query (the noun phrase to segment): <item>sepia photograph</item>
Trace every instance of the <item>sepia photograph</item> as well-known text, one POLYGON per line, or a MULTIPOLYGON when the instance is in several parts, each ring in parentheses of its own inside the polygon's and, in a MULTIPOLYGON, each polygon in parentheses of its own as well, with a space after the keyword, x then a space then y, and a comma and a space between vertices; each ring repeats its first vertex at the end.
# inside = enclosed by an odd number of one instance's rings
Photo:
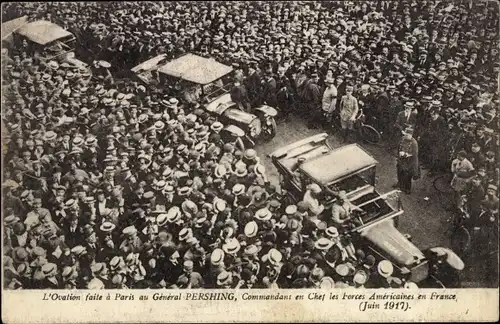
POLYGON ((250 300, 287 300, 286 289, 305 294, 308 300, 336 299, 331 295, 308 295, 306 288, 336 291, 343 300, 342 289, 390 289, 366 293, 404 295, 422 288, 433 288, 428 300, 453 299, 444 289, 498 289, 500 143, 499 124, 499 4, 492 0, 403 0, 399 1, 198 1, 10 2, 2 4, 2 249, 3 293, 21 291, 40 292, 40 301, 98 300, 104 295, 87 291, 110 290, 113 300, 134 300, 134 290, 149 289, 154 300, 231 301, 237 291, 250 300))

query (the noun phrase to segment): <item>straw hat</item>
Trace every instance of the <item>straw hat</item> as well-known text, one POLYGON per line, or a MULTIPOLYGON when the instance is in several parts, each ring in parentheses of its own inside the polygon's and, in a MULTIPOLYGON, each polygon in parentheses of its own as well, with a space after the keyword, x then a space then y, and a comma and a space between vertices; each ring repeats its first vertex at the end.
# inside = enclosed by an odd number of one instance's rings
POLYGON ((391 262, 387 260, 383 260, 379 262, 377 268, 378 273, 383 277, 387 278, 392 275, 393 271, 393 266, 391 262))
POLYGON ((227 240, 225 244, 223 244, 222 248, 224 251, 225 252, 229 254, 235 254, 240 250, 241 246, 238 240, 234 238, 231 238, 227 240))
POLYGON ((251 238, 256 236, 258 232, 258 226, 256 222, 255 221, 251 221, 246 224, 244 229, 244 233, 246 237, 251 238))
POLYGON ((337 228, 333 226, 331 226, 327 228, 325 232, 330 238, 335 238, 339 237, 339 233, 337 228))
POLYGON ((218 248, 211 253, 210 260, 213 265, 219 265, 223 263, 225 254, 223 250, 218 248))
POLYGON ((271 219, 272 218, 272 214, 270 210, 267 208, 262 208, 258 210, 255 213, 254 217, 259 220, 262 221, 266 221, 271 219))
POLYGON ((217 285, 220 286, 224 286, 232 283, 232 275, 230 272, 224 271, 217 276, 217 285))
POLYGON ((327 238, 319 238, 315 243, 315 248, 321 250, 327 250, 331 248, 334 244, 335 243, 327 238))
POLYGON ((100 230, 103 232, 110 232, 114 230, 116 226, 113 223, 109 222, 105 222, 100 226, 100 230))

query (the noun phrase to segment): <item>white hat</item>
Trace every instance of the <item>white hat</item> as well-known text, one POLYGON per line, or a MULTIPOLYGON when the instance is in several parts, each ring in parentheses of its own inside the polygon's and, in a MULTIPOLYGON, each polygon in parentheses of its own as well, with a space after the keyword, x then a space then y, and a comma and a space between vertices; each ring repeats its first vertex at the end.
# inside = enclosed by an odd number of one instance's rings
POLYGON ((167 219, 169 223, 173 223, 177 221, 181 218, 181 212, 178 206, 174 206, 170 208, 167 213, 167 219))
POLYGON ((164 122, 163 122, 159 120, 155 122, 154 126, 156 130, 162 130, 165 126, 164 122))
POLYGON ((223 165, 217 165, 215 169, 214 174, 217 178, 222 178, 227 172, 227 170, 225 166, 223 165))
POLYGON ((242 184, 238 183, 234 185, 232 189, 232 193, 236 195, 240 195, 244 193, 245 189, 245 186, 242 184))
POLYGON ((156 221, 158 225, 159 226, 163 226, 168 222, 167 213, 163 213, 159 215, 158 215, 156 219, 156 221))
POLYGON ((321 250, 327 250, 331 248, 333 245, 335 243, 327 238, 319 238, 315 243, 315 248, 321 250))
POLYGON ((272 214, 270 210, 267 208, 262 208, 258 210, 254 213, 256 214, 253 216, 259 220, 264 221, 270 220, 272 218, 272 214))
POLYGON ((137 233, 137 229, 132 225, 133 226, 129 226, 123 229, 123 234, 129 235, 133 235, 137 233))
POLYGON ((391 262, 387 260, 383 260, 381 261, 380 261, 377 267, 378 273, 382 276, 386 278, 392 275, 393 271, 393 266, 391 262))
POLYGON ((217 285, 222 286, 229 284, 232 282, 232 275, 231 273, 227 271, 222 271, 217 277, 217 285))
POLYGON ((337 228, 333 226, 331 226, 327 228, 326 231, 325 231, 328 236, 332 238, 335 238, 339 236, 339 233, 337 228))
POLYGON ((323 289, 332 289, 335 287, 335 283, 333 279, 327 275, 320 280, 320 288, 323 289))
POLYGON ((255 237, 258 231, 258 226, 256 222, 254 221, 250 221, 245 225, 244 232, 245 236, 249 237, 247 238, 255 237))
POLYGON ((404 286, 405 289, 417 289, 419 288, 417 284, 413 282, 409 281, 405 283, 404 286))
POLYGON ((225 252, 229 254, 235 254, 240 250, 241 246, 239 242, 236 238, 231 238, 227 240, 225 244, 223 244, 222 248, 224 251, 225 252))
POLYGON ((212 253, 210 257, 210 260, 213 265, 218 265, 223 263, 225 254, 223 250, 219 248, 216 248, 212 253))
POLYGON ((96 278, 93 278, 88 284, 87 288, 89 289, 96 290, 104 289, 105 288, 104 283, 100 280, 96 278))
POLYGON ((270 249, 267 255, 267 258, 270 263, 274 265, 279 265, 282 259, 282 254, 277 249, 271 248, 273 249, 270 249))
POLYGON ((217 121, 216 121, 211 125, 211 129, 216 132, 218 132, 223 129, 223 124, 217 121))
POLYGON ((227 202, 224 200, 220 198, 215 198, 213 202, 213 207, 216 212, 221 212, 225 210, 227 206, 227 202))
POLYGON ((285 208, 285 213, 288 215, 294 215, 297 211, 297 206, 295 205, 290 205, 285 208))
POLYGON ((105 222, 100 226, 100 230, 104 232, 110 232, 114 230, 112 229, 115 229, 116 225, 110 222, 105 222))
POLYGON ((179 233, 179 240, 182 241, 186 240, 190 237, 192 236, 192 229, 190 228, 183 228, 179 233))
POLYGON ((367 282, 368 278, 368 277, 367 273, 363 270, 358 270, 354 275, 353 279, 354 283, 358 284, 359 285, 363 285, 367 282))

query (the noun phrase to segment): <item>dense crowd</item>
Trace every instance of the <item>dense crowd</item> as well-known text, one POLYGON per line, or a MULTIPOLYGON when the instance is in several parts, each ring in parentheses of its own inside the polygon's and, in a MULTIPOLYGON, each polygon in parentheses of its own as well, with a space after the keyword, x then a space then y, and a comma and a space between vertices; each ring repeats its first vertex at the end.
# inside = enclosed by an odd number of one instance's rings
POLYGON ((303 202, 289 203, 268 180, 255 150, 242 147, 236 138, 220 137, 223 126, 198 105, 188 104, 169 87, 148 88, 132 80, 114 80, 115 75, 157 55, 166 53, 169 60, 189 51, 235 66, 233 98, 251 107, 264 102, 279 109, 285 117, 292 109, 302 113, 313 127, 326 120, 330 128, 333 116, 355 105, 363 109, 368 121, 389 138, 399 137, 400 131, 412 125, 421 148, 422 160, 435 172, 450 168, 455 175, 452 184, 459 198, 466 194, 477 210, 498 208, 499 149, 498 120, 498 49, 498 8, 494 3, 478 1, 344 1, 340 2, 159 2, 78 2, 10 3, 3 7, 4 21, 23 15, 53 21, 75 34, 77 41, 77 58, 90 60, 91 70, 39 59, 44 56, 24 46, 2 49, 4 122, 11 138, 4 160, 4 261, 6 284, 9 288, 177 288, 222 287, 226 288, 307 287, 413 287, 406 274, 395 270, 388 260, 380 260, 343 237, 331 219, 318 220, 313 205, 317 188, 310 188, 303 202), (353 93, 352 105, 339 98, 353 93))

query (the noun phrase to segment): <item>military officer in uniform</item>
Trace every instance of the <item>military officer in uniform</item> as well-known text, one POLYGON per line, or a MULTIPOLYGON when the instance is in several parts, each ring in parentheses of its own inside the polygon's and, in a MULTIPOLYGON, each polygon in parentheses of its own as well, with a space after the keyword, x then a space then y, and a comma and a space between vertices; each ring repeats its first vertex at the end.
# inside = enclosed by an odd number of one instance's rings
POLYGON ((349 136, 353 131, 354 123, 359 110, 358 103, 357 99, 353 95, 353 86, 346 86, 346 94, 342 96, 340 104, 340 114, 341 126, 343 133, 343 142, 346 142, 348 140, 349 136))
POLYGON ((413 128, 409 127, 404 130, 403 135, 398 147, 397 174, 398 182, 396 186, 409 195, 411 192, 412 179, 417 179, 420 175, 418 156, 418 143, 413 137, 413 128))

